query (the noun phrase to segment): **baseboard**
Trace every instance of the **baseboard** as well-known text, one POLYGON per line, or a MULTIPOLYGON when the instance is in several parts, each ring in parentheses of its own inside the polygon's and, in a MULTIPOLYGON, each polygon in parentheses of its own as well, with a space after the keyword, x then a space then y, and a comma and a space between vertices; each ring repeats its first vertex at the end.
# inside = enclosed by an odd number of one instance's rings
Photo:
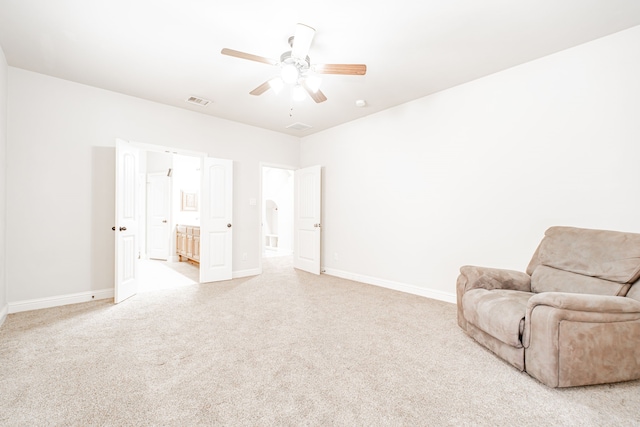
POLYGON ((232 274, 232 278, 234 279, 238 278, 254 276, 262 274, 262 270, 259 268, 254 268, 256 269, 252 269, 233 271, 232 274))
POLYGON ((456 304, 456 296, 455 294, 416 286, 377 278, 343 271, 329 268, 325 268, 324 273, 329 275, 360 282, 367 284, 378 286, 394 290, 433 299, 456 304))
POLYGON ((0 311, 0 326, 3 324, 6 319, 9 312, 8 309, 8 304, 5 304, 0 311))
POLYGON ((43 298, 8 303, 8 313, 16 313, 20 312, 54 307, 103 299, 114 298, 114 289, 104 289, 98 291, 86 292, 43 298))
MULTIPOLYGON (((114 289, 106 289, 98 291, 87 292, 49 297, 15 302, 10 302, 4 311, 10 313, 16 313, 20 312, 54 307, 103 299, 113 299, 114 295, 114 289)), ((232 273, 232 278, 238 278, 258 275, 262 273, 260 268, 236 271, 232 273)), ((0 315, 3 313, 0 310, 0 315)))

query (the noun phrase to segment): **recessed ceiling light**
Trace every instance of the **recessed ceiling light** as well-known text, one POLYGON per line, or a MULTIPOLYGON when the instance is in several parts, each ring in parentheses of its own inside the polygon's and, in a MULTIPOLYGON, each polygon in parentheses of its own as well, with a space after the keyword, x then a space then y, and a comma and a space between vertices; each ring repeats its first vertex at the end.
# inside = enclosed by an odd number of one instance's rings
POLYGON ((367 102, 364 100, 356 100, 355 103, 356 107, 362 108, 363 107, 367 106, 367 102))

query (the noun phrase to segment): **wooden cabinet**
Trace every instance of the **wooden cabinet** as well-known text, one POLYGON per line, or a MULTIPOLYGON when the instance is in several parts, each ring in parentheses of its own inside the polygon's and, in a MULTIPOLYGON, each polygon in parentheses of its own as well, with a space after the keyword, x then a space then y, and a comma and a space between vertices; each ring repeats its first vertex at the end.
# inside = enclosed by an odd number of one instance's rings
POLYGON ((186 257, 186 226, 178 225, 176 233, 176 251, 179 256, 179 260, 181 260, 181 257, 184 256, 186 257))
POLYGON ((178 225, 176 229, 176 250, 179 257, 179 261, 183 261, 183 257, 186 261, 199 262, 200 258, 200 228, 196 226, 178 225))
POLYGON ((193 227, 192 233, 193 239, 193 245, 192 252, 193 260, 199 262, 200 258, 200 228, 198 227, 193 227))

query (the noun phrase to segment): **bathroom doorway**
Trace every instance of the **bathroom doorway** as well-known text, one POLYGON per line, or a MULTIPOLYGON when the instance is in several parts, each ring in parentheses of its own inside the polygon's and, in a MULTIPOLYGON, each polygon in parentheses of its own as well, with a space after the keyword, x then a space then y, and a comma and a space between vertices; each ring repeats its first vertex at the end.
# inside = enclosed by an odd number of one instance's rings
POLYGON ((191 237, 188 246, 185 236, 185 249, 189 246, 191 250, 181 256, 179 242, 180 231, 199 230, 199 202, 201 174, 200 170, 201 162, 199 157, 179 154, 168 150, 146 150, 141 152, 141 171, 146 184, 144 188, 146 203, 142 210, 147 211, 140 228, 144 233, 144 237, 141 241, 139 268, 140 277, 139 292, 171 288, 189 284, 199 283, 199 263, 196 255, 199 251, 199 243, 191 237))

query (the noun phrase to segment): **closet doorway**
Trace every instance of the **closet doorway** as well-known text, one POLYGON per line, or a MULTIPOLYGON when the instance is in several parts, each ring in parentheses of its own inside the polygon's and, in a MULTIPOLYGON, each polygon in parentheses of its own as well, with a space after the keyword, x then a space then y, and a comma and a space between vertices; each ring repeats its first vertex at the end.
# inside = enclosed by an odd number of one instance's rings
POLYGON ((293 255, 294 229, 294 168, 262 165, 261 170, 262 194, 261 207, 262 217, 261 221, 262 225, 261 239, 262 257, 289 256, 293 255))

